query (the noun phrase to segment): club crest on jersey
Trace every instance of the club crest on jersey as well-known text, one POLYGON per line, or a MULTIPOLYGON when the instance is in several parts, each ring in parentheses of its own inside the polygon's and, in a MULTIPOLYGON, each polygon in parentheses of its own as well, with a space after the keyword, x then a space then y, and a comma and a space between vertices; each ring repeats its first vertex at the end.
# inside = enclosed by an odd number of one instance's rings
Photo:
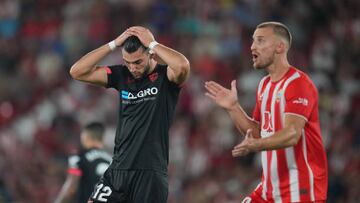
POLYGON ((272 120, 270 112, 266 111, 264 113, 264 120, 262 122, 262 130, 266 131, 267 132, 273 132, 272 120))
POLYGON ((261 102, 263 98, 263 93, 260 95, 258 100, 261 102))
POLYGON ((279 103, 281 98, 283 94, 283 90, 281 90, 277 92, 276 95, 276 102, 279 103))
POLYGON ((153 82, 156 80, 157 80, 158 76, 158 74, 159 73, 155 72, 149 75, 149 77, 150 81, 153 82))

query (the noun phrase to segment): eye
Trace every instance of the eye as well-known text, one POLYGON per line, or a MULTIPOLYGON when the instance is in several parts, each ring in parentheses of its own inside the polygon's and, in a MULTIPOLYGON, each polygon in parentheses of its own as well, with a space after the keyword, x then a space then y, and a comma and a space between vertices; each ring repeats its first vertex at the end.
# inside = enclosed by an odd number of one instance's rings
POLYGON ((140 60, 133 63, 137 65, 141 64, 142 61, 140 60))

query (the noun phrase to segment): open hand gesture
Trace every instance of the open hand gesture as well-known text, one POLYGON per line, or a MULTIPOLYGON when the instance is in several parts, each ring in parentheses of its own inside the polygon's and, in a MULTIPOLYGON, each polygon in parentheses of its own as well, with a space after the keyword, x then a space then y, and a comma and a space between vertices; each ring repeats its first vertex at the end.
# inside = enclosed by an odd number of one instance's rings
POLYGON ((222 107, 226 109, 230 109, 238 103, 237 92, 236 86, 236 82, 234 79, 231 83, 231 89, 224 88, 224 87, 217 83, 212 81, 208 82, 205 82, 205 87, 208 92, 205 93, 205 95, 212 99, 215 103, 222 107))
POLYGON ((250 152, 254 152, 260 150, 260 143, 259 139, 254 138, 253 134, 252 133, 252 129, 248 129, 244 140, 239 144, 234 147, 232 151, 232 156, 235 157, 244 156, 250 153, 250 152))

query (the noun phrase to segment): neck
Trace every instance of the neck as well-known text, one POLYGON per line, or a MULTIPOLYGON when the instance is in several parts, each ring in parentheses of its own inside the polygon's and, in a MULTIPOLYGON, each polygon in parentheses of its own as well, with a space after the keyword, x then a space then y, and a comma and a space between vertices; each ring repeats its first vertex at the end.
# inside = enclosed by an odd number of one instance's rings
POLYGON ((275 82, 281 79, 287 72, 290 68, 290 63, 289 65, 288 61, 286 57, 282 57, 278 60, 275 60, 274 63, 267 67, 266 69, 270 76, 272 82, 275 82))
POLYGON ((149 73, 151 73, 155 68, 157 64, 157 62, 155 60, 151 59, 150 58, 149 67, 150 65, 149 73))
POLYGON ((94 148, 100 148, 98 149, 103 148, 103 143, 99 142, 97 142, 93 141, 95 142, 90 142, 85 144, 85 146, 87 149, 94 148))

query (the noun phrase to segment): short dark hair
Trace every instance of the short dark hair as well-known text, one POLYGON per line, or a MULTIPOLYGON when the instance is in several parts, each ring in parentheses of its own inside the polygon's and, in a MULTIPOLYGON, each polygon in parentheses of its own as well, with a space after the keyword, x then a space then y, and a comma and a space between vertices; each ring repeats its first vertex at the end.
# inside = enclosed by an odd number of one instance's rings
POLYGON ((292 36, 288 27, 282 23, 278 22, 271 21, 269 22, 265 22, 260 24, 255 28, 260 28, 271 27, 273 28, 273 32, 277 35, 284 39, 288 42, 288 49, 290 49, 292 42, 292 36))
POLYGON ((105 128, 103 124, 99 122, 92 122, 84 126, 83 130, 88 132, 88 134, 91 138, 95 140, 102 141, 105 128))
POLYGON ((147 49, 141 42, 137 36, 131 35, 133 36, 128 37, 123 43, 121 46, 126 52, 131 53, 135 52, 136 51, 141 47, 145 50, 147 49))

